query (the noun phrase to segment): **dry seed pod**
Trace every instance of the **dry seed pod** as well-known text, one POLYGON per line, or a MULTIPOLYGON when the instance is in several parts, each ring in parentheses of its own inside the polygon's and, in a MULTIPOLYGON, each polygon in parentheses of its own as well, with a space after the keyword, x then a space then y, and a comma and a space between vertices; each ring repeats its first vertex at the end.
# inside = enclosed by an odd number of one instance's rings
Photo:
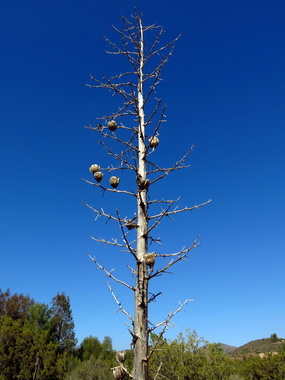
POLYGON ((126 351, 118 351, 116 354, 116 360, 120 363, 124 363, 126 358, 126 351))
POLYGON ((117 129, 117 124, 115 120, 110 120, 112 121, 109 121, 107 125, 108 125, 109 130, 114 131, 117 129))
POLYGON ((119 177, 113 176, 111 177, 110 178, 110 184, 113 188, 117 188, 117 185, 118 187, 120 181, 119 177))
POLYGON ((137 227, 137 225, 134 220, 127 220, 125 224, 126 228, 129 230, 131 230, 137 227))
POLYGON ((103 178, 103 173, 99 171, 98 171, 94 173, 94 177, 96 181, 100 183, 100 182, 103 178))
POLYGON ((150 180, 148 179, 144 179, 146 180, 142 180, 140 183, 140 186, 139 186, 141 190, 148 189, 148 188, 150 184, 150 180))
POLYGON ((120 380, 124 378, 125 374, 126 374, 124 369, 121 367, 120 366, 112 368, 113 375, 116 380, 120 380))
POLYGON ((144 260, 146 264, 147 265, 151 267, 154 265, 155 261, 155 252, 151 252, 153 253, 146 253, 144 256, 144 260))
POLYGON ((89 171, 93 174, 99 171, 100 171, 100 166, 96 164, 94 164, 90 166, 89 171))
POLYGON ((154 136, 150 138, 149 141, 149 145, 151 148, 155 148, 157 147, 159 143, 159 139, 155 136, 154 136))

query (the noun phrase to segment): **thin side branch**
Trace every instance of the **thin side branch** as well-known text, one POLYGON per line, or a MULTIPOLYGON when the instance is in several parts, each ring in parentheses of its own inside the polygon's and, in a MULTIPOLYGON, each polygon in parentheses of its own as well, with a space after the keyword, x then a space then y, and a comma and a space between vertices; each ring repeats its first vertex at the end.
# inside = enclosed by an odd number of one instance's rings
POLYGON ((162 329, 152 347, 147 358, 147 360, 149 360, 155 351, 158 345, 169 326, 172 326, 173 324, 171 321, 171 319, 185 307, 188 302, 192 301, 194 301, 190 299, 186 299, 183 303, 180 303, 180 305, 174 312, 170 312, 165 320, 156 324, 156 325, 148 329, 149 332, 151 332, 158 328, 162 326, 162 329))
POLYGON ((89 258, 97 265, 99 269, 103 271, 106 275, 118 283, 119 283, 132 290, 135 291, 136 289, 132 286, 123 281, 122 281, 115 277, 112 273, 115 270, 113 269, 110 271, 108 271, 100 264, 98 262, 95 258, 96 257, 92 257, 91 254, 88 254, 89 258))
POLYGON ((123 223, 121 222, 121 218, 120 218, 118 210, 116 210, 117 216, 119 223, 119 225, 123 235, 123 239, 129 251, 133 256, 135 259, 136 261, 137 259, 136 254, 136 250, 133 249, 130 244, 128 240, 125 232, 123 223))
POLYGON ((161 216, 167 216, 171 215, 176 214, 187 211, 192 211, 192 210, 200 208, 210 203, 213 200, 209 200, 205 202, 198 205, 193 206, 191 207, 187 207, 187 206, 181 209, 176 209, 172 211, 167 211, 167 209, 162 211, 162 212, 156 215, 150 216, 149 219, 150 220, 158 218, 161 218, 161 216))
POLYGON ((177 263, 182 260, 185 260, 189 252, 200 244, 198 240, 199 236, 197 238, 190 247, 184 248, 180 251, 176 253, 170 254, 156 254, 156 256, 165 257, 175 257, 170 261, 169 261, 167 265, 161 269, 159 269, 149 276, 149 279, 159 276, 164 273, 168 273, 168 269, 177 263))
MULTIPOLYGON (((158 168, 159 170, 164 172, 159 176, 150 182, 152 184, 163 178, 173 171, 178 169, 187 167, 187 166, 183 164, 185 160, 193 150, 194 146, 192 146, 184 156, 178 161, 176 163, 174 166, 168 169, 162 169, 158 168)), ((154 172, 153 170, 152 173, 154 172)), ((151 173, 150 171, 149 173, 151 173)))
MULTIPOLYGON (((85 205, 91 210, 98 215, 97 216, 96 218, 102 216, 110 220, 110 219, 115 221, 119 223, 119 220, 115 217, 110 214, 104 212, 104 211, 100 206, 98 210, 96 209, 92 206, 88 204, 84 201, 83 202, 84 206, 85 205)), ((86 182, 88 182, 87 180, 86 182)))
POLYGON ((110 284, 108 283, 107 282, 110 291, 112 295, 113 298, 119 307, 119 310, 116 312, 120 311, 124 313, 132 322, 133 323, 134 321, 130 314, 125 310, 121 303, 117 298, 110 284))
MULTIPOLYGON (((116 246, 122 248, 126 248, 128 251, 129 252, 128 246, 127 244, 123 244, 118 242, 117 239, 112 239, 111 241, 101 238, 95 238, 91 236, 91 239, 96 242, 99 243, 105 244, 106 246, 109 245, 116 246)), ((131 247, 131 249, 135 252, 136 250, 135 248, 131 247)), ((130 243, 130 247, 132 245, 131 244, 135 243, 135 241, 133 241, 130 243)))
MULTIPOLYGON (((94 186, 96 186, 100 188, 104 191, 108 191, 109 192, 125 194, 130 195, 136 197, 136 196, 137 195, 132 192, 124 190, 119 190, 115 189, 107 188, 98 183, 95 183, 90 181, 83 178, 82 179, 83 181, 94 186)), ((85 202, 82 203, 84 203, 90 208, 85 202)), ((93 211, 95 211, 94 209, 93 211)))

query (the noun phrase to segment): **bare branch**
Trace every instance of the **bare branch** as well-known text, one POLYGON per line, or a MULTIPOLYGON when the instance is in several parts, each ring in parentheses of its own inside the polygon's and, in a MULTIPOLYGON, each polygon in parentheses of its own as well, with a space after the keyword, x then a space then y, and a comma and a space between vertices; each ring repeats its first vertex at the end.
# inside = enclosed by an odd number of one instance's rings
POLYGON ((122 305, 122 304, 117 298, 110 284, 108 283, 107 282, 110 291, 112 295, 113 298, 119 307, 119 310, 116 312, 120 311, 124 313, 132 322, 132 324, 134 320, 133 319, 130 314, 126 311, 122 305))
POLYGON ((134 291, 137 289, 133 287, 125 282, 120 280, 113 275, 112 272, 115 270, 113 269, 110 271, 108 271, 100 264, 98 262, 95 258, 96 257, 92 257, 91 254, 88 254, 89 258, 97 265, 99 269, 103 271, 107 276, 111 278, 115 281, 134 291))
POLYGON ((103 187, 102 185, 98 183, 94 183, 83 178, 82 179, 83 181, 94 186, 96 186, 100 188, 104 191, 109 191, 109 192, 125 194, 130 195, 136 197, 136 196, 137 195, 132 192, 127 191, 123 190, 114 189, 108 188, 103 187))
POLYGON ((155 376, 154 379, 155 380, 159 377, 157 376, 163 377, 163 378, 168 380, 169 379, 165 376, 161 374, 160 373, 161 368, 163 363, 162 362, 160 363, 155 376))
POLYGON ((155 277, 159 276, 164 273, 169 273, 168 269, 177 263, 182 260, 185 260, 189 252, 200 244, 198 240, 199 236, 197 238, 190 247, 184 248, 178 252, 177 253, 169 254, 156 254, 157 257, 169 257, 173 256, 174 257, 170 262, 169 260, 168 264, 161 269, 159 269, 149 276, 149 280, 155 277))
POLYGON ((155 301, 156 298, 160 295, 162 295, 162 292, 159 292, 155 294, 150 293, 151 295, 151 297, 149 297, 148 303, 150 303, 154 301, 155 301))
POLYGON ((131 56, 133 55, 137 55, 137 52, 132 52, 128 51, 127 47, 127 43, 122 38, 121 40, 124 50, 123 50, 120 48, 114 43, 107 38, 105 36, 105 38, 108 43, 115 51, 116 52, 105 51, 109 54, 118 54, 126 56, 128 60, 136 72, 137 68, 137 65, 136 67, 137 61, 138 60, 131 56))
MULTIPOLYGON (((172 167, 168 169, 160 169, 157 171, 163 171, 163 173, 159 176, 150 182, 152 184, 163 178, 169 174, 173 171, 179 169, 187 167, 183 164, 185 160, 193 150, 194 146, 192 146, 188 151, 180 160, 176 162, 176 164, 172 167)), ((154 171, 150 172, 147 173, 154 173, 154 171)))
POLYGON ((173 201, 169 203, 166 209, 161 212, 159 216, 156 220, 154 224, 149 228, 147 234, 149 234, 153 229, 157 227, 157 226, 161 221, 167 214, 169 211, 171 207, 176 201, 177 200, 173 200, 173 201))
MULTIPOLYGON (((162 51, 168 48, 168 47, 172 47, 171 53, 175 47, 174 45, 178 40, 181 36, 181 34, 179 35, 173 40, 162 47, 156 50, 153 50, 150 54, 146 56, 145 60, 147 60, 152 56, 156 55, 162 51)), ((163 33, 163 30, 162 31, 163 33)))
POLYGON ((149 332, 151 332, 158 328, 158 327, 162 327, 161 331, 158 335, 157 339, 154 343, 150 350, 147 360, 149 360, 155 351, 156 348, 169 326, 174 325, 171 321, 172 318, 179 312, 183 309, 188 302, 192 301, 194 301, 190 299, 186 299, 183 303, 180 303, 180 305, 174 312, 170 312, 165 320, 156 324, 156 325, 148 329, 149 332))
MULTIPOLYGON (((83 202, 84 206, 85 205, 95 213, 97 214, 97 218, 98 217, 102 216, 108 219, 109 220, 114 220, 119 223, 119 220, 115 217, 110 214, 106 213, 105 213, 103 209, 99 207, 98 210, 96 209, 92 206, 88 204, 84 201, 83 202)), ((88 182, 87 180, 86 182, 88 182)))
POLYGON ((165 200, 163 199, 159 200, 155 199, 150 201, 148 201, 148 205, 157 204, 164 204, 176 202, 180 200, 180 197, 179 197, 175 200, 165 200))
POLYGON ((167 216, 183 212, 188 211, 192 211, 192 210, 200 208, 210 203, 213 200, 209 200, 205 202, 198 205, 193 206, 191 207, 187 207, 187 206, 181 209, 176 209, 172 211, 163 210, 162 212, 156 215, 151 216, 150 215, 149 220, 157 218, 161 218, 161 216, 167 216))
POLYGON ((102 146, 107 150, 109 154, 113 156, 113 157, 121 162, 122 162, 128 167, 136 172, 137 170, 137 168, 136 168, 132 165, 125 159, 123 157, 125 153, 121 154, 120 155, 115 153, 109 148, 101 141, 99 141, 102 146))
MULTIPOLYGON (((107 247, 107 245, 116 246, 118 247, 127 249, 129 253, 129 249, 127 244, 122 244, 117 241, 117 239, 112 239, 111 241, 101 238, 95 238, 91 236, 91 239, 96 242, 99 243, 105 244, 107 247)), ((135 248, 131 247, 131 249, 135 252, 136 250, 135 248)), ((132 245, 131 244, 135 243, 135 241, 133 241, 130 243, 130 247, 132 245)), ((121 251, 124 252, 126 251, 121 251)))
POLYGON ((121 222, 121 218, 120 218, 118 210, 116 210, 117 216, 119 223, 119 225, 123 235, 123 239, 126 244, 126 245, 130 252, 133 256, 135 259, 136 261, 137 259, 136 254, 136 250, 133 249, 130 244, 128 240, 125 232, 124 229, 123 223, 121 222))
POLYGON ((156 46, 160 43, 160 39, 164 31, 162 27, 161 26, 158 34, 157 36, 156 36, 152 45, 149 49, 147 55, 146 53, 145 61, 148 61, 154 51, 156 46))

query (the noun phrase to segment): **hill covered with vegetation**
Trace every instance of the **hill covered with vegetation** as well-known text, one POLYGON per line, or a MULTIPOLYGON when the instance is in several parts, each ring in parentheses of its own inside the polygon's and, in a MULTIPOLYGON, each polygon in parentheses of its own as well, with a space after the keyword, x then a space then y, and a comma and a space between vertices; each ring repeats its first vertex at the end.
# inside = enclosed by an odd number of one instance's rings
POLYGON ((233 357, 241 357, 245 355, 249 356, 250 355, 254 355, 272 353, 277 353, 285 350, 285 339, 281 338, 278 338, 276 334, 272 334, 270 338, 265 338, 252 341, 239 347, 229 351, 229 355, 233 357))

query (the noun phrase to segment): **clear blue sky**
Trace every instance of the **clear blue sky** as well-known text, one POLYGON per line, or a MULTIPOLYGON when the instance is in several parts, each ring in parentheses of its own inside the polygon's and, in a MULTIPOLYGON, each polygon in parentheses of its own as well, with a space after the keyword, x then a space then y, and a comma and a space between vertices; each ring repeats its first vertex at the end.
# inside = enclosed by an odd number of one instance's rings
MULTIPOLYGON (((0 97, 1 190, 0 288, 27 294, 37 301, 48 303, 57 292, 64 292, 70 297, 78 341, 90 335, 99 337, 110 336, 116 349, 128 347, 130 339, 123 315, 115 314, 117 308, 107 288, 105 277, 85 255, 89 252, 110 269, 117 268, 116 273, 124 278, 130 258, 91 242, 90 236, 108 237, 111 231, 114 237, 119 234, 118 228, 94 220, 94 216, 81 202, 113 208, 118 207, 80 179, 90 177, 88 170, 90 164, 103 161, 103 152, 97 144, 97 136, 82 127, 88 122, 93 123, 109 106, 108 94, 84 86, 89 82, 88 72, 99 77, 101 73, 116 74, 118 67, 114 59, 103 52, 107 46, 102 35, 117 39, 111 25, 121 26, 121 15, 130 16, 135 5, 143 12, 145 24, 162 24, 166 31, 164 39, 169 40, 183 33, 174 54, 164 71, 164 81, 159 90, 159 95, 167 104, 167 124, 163 125, 156 157, 163 162, 175 162, 192 143, 197 147, 189 160, 190 168, 164 180, 156 191, 164 198, 181 196, 181 206, 190 206, 213 198, 211 205, 192 213, 180 215, 172 222, 166 221, 157 233, 164 238, 164 248, 168 253, 193 242, 197 234, 201 235, 202 245, 190 254, 189 261, 178 264, 173 274, 157 280, 151 290, 160 291, 165 295, 152 304, 150 313, 153 323, 162 319, 188 297, 194 299, 174 320, 178 328, 169 329, 168 337, 172 338, 187 328, 196 329, 198 334, 211 342, 218 341, 237 346, 252 340, 269 336, 273 333, 285 338, 284 314, 285 262, 284 224, 285 214, 284 192, 285 142, 285 2, 281 0, 189 0, 174 2, 166 0, 148 1, 33 0, 1 2, 0 23, 0 97)), ((133 301, 126 290, 114 284, 115 293, 131 313, 133 301)), ((119 199, 122 215, 127 206, 124 199, 119 199)))

